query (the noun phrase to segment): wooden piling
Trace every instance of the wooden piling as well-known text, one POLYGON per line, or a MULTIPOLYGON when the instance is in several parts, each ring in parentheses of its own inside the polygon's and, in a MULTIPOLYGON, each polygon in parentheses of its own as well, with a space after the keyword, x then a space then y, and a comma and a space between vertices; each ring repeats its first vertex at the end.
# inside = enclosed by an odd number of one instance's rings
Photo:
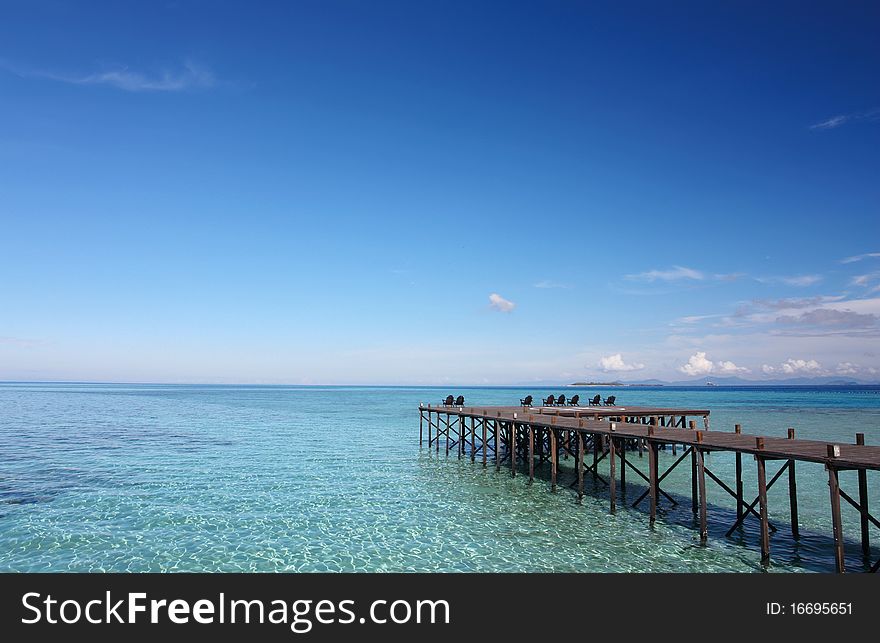
POLYGON ((485 469, 487 465, 487 433, 486 418, 483 418, 481 423, 482 429, 482 465, 485 469))
POLYGON ((578 432, 577 436, 578 446, 577 479, 578 477, 578 500, 581 501, 584 494, 584 435, 582 432, 578 432))
POLYGON ((697 465, 698 477, 699 497, 700 537, 702 541, 706 541, 708 537, 707 522, 707 500, 705 478, 705 471, 703 451, 695 447, 694 449, 697 465))
POLYGON ((549 430, 550 435, 551 457, 551 491, 556 492, 557 475, 558 457, 556 429, 551 427, 549 430))
POLYGON ((656 443, 653 441, 646 441, 648 449, 649 463, 650 523, 652 526, 656 519, 656 514, 658 497, 658 464, 657 460, 658 456, 656 443))
MULTIPOLYGON (((787 465, 788 469, 789 487, 790 510, 791 528, 793 539, 799 539, 799 517, 798 508, 797 485, 795 460, 789 459, 787 465)), ((788 439, 795 439, 795 430, 792 428, 788 428, 788 439)))
POLYGON ((534 477, 534 448, 535 444, 534 425, 529 424, 528 432, 529 436, 528 438, 529 446, 528 444, 529 464, 529 483, 532 484, 534 477))
POLYGON ((844 547, 840 503, 840 492, 838 474, 837 469, 832 465, 828 463, 830 497, 832 514, 832 521, 835 551, 835 557, 836 569, 838 573, 845 573, 844 547))
POLYGON ((499 423, 497 419, 493 419, 494 442, 494 446, 495 466, 497 472, 499 472, 501 468, 500 441, 500 434, 499 423))
MULTIPOLYGON (((869 534, 870 521, 867 479, 867 471, 861 467, 858 471, 859 503, 861 534, 861 539, 862 549, 865 556, 870 555, 870 532, 869 534)), ((856 445, 865 446, 865 437, 864 433, 856 433, 856 445)))
MULTIPOLYGON (((736 450, 735 457, 736 493, 737 509, 737 519, 742 521, 745 507, 744 498, 744 490, 742 474, 742 453, 736 450)), ((735 434, 741 434, 741 424, 735 424, 735 434)))
POLYGON ((613 514, 616 510, 616 488, 615 467, 616 463, 615 444, 615 440, 613 436, 609 438, 609 447, 610 469, 609 479, 610 509, 613 514))
POLYGON ((424 413, 420 406, 419 415, 420 413, 419 430, 419 443, 420 449, 423 445, 423 429, 424 413))
POLYGON ((515 478, 516 472, 516 422, 512 420, 509 424, 510 428, 510 454, 511 476, 515 478))
MULTIPOLYGON (((757 468, 760 511, 761 534, 760 539, 761 545, 761 560, 762 564, 768 564, 770 560, 769 526, 768 513, 765 459, 761 456, 756 455, 757 468)), ((759 447, 763 448, 763 444, 759 447)))

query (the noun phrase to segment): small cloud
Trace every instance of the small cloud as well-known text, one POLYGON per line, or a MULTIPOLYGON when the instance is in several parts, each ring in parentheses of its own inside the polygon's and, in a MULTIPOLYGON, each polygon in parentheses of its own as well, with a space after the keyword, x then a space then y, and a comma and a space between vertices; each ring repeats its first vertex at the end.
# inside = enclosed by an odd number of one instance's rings
POLYGON ((873 314, 859 313, 849 310, 842 310, 827 308, 819 308, 802 313, 796 316, 790 315, 783 315, 776 319, 777 323, 792 325, 801 325, 823 327, 852 328, 866 328, 874 326, 877 320, 877 316, 873 314))
POLYGON ((696 324, 707 319, 716 318, 720 316, 716 314, 708 314, 706 315, 698 315, 684 316, 676 319, 675 322, 681 324, 696 324))
POLYGON ((877 271, 852 277, 850 284, 854 286, 865 287, 871 287, 875 281, 880 280, 880 271, 877 271))
POLYGON ((807 360, 790 358, 778 366, 773 366, 765 364, 762 367, 762 371, 766 374, 773 374, 777 373, 789 375, 802 374, 813 375, 820 374, 822 370, 821 364, 813 359, 807 360))
POLYGON ((690 357, 687 363, 679 368, 679 371, 688 375, 693 376, 706 375, 712 373, 716 373, 730 375, 750 372, 748 368, 741 367, 730 361, 722 361, 714 362, 707 357, 707 352, 699 351, 690 357))
POLYGON ((874 122, 880 119, 880 108, 861 112, 836 115, 825 120, 814 124, 808 128, 812 130, 828 130, 835 129, 845 124, 854 122, 863 121, 874 122))
POLYGON ((688 375, 696 376, 710 373, 714 368, 713 362, 707 358, 705 352, 697 352, 689 358, 688 363, 679 368, 680 371, 688 375))
POLYGON ((785 298, 773 300, 763 299, 752 300, 752 304, 756 307, 773 310, 786 310, 811 307, 817 306, 825 303, 839 301, 845 298, 842 296, 817 296, 819 297, 799 298, 785 298))
POLYGON ((34 69, 10 64, 0 60, 1 67, 23 78, 38 78, 82 86, 95 86, 104 85, 131 92, 172 92, 210 88, 216 84, 216 79, 210 71, 191 61, 187 61, 179 69, 168 69, 152 74, 132 70, 126 66, 83 74, 34 69))
POLYGON ((778 277, 779 281, 787 285, 802 287, 806 287, 817 283, 821 281, 822 277, 818 275, 800 275, 798 276, 788 276, 778 277))
POLYGON ((789 359, 781 365, 781 371, 786 374, 807 373, 817 373, 821 371, 821 365, 814 359, 809 360, 797 359, 789 359))
POLYGON ((570 286, 548 280, 543 280, 533 285, 535 288, 546 289, 566 289, 570 288, 570 286))
POLYGON ((794 275, 792 276, 778 276, 760 277, 756 278, 757 282, 768 284, 780 283, 791 286, 802 287, 813 285, 821 281, 822 277, 818 275, 794 275))
POLYGON ((640 273, 626 275, 625 278, 629 280, 653 282, 658 281, 674 281, 686 279, 691 280, 701 280, 705 279, 705 275, 701 272, 690 268, 679 266, 674 266, 668 270, 658 270, 656 269, 640 273))
POLYGON ((490 308, 499 312, 508 313, 514 309, 516 305, 515 303, 504 298, 500 295, 496 293, 491 293, 489 296, 490 308))
POLYGON ((610 356, 602 357, 599 361, 600 368, 605 372, 620 372, 640 370, 645 368, 645 365, 640 363, 627 363, 622 359, 622 354, 618 353, 610 356))
POLYGON ((872 252, 858 255, 851 256, 840 260, 840 263, 847 264, 856 262, 861 261, 865 259, 872 258, 880 258, 880 252, 872 252))
POLYGON ((842 362, 837 364, 836 371, 837 373, 843 375, 852 375, 857 374, 860 370, 859 366, 850 362, 842 362))
POLYGON ((718 373, 729 374, 746 373, 750 372, 748 368, 738 366, 734 363, 730 361, 720 361, 715 364, 718 373))

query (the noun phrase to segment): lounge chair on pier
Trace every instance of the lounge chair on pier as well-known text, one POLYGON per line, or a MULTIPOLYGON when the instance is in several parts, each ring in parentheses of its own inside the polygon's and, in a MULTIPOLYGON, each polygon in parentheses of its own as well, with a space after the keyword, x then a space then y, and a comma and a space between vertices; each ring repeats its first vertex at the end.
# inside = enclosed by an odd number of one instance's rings
POLYGON ((610 396, 604 400, 604 404, 607 406, 614 406, 616 403, 616 396, 611 395, 613 396, 610 396))
POLYGON ((592 406, 596 406, 600 405, 601 401, 601 397, 600 395, 596 395, 596 396, 589 400, 589 405, 592 406))
POLYGON ((533 401, 533 396, 531 395, 527 395, 526 397, 521 399, 520 402, 522 406, 531 406, 533 401))
POLYGON ((575 394, 568 402, 570 406, 579 406, 579 395, 575 394))
POLYGON ((556 400, 555 396, 551 394, 548 398, 543 398, 543 405, 546 406, 552 406, 555 404, 556 400))
POLYGON ((463 406, 465 401, 465 400, 464 396, 460 395, 455 399, 454 405, 457 406, 463 406))
POLYGON ((566 402, 566 398, 565 394, 561 394, 557 399, 556 401, 556 405, 561 406, 565 406, 566 402))
POLYGON ((452 395, 448 395, 442 402, 443 406, 452 406, 454 403, 454 396, 452 395))

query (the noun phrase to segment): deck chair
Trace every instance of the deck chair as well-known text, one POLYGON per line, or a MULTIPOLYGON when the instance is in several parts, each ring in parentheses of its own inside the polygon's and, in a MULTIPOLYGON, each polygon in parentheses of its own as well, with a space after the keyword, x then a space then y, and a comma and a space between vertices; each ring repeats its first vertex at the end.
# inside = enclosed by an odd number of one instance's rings
POLYGON ((454 405, 457 406, 463 406, 465 401, 465 400, 464 396, 460 395, 455 399, 454 405))
POLYGON ((551 406, 555 404, 556 400, 555 396, 551 394, 548 398, 543 398, 543 405, 546 406, 551 406))
POLYGON ((454 397, 453 395, 448 395, 441 403, 445 406, 452 406, 454 403, 454 397))
POLYGON ((596 406, 600 405, 601 401, 601 397, 600 395, 596 395, 596 396, 589 400, 589 405, 592 406, 596 406))
POLYGON ((561 394, 556 400, 556 404, 560 406, 564 406, 566 403, 566 398, 565 394, 561 394))
POLYGON ((520 402, 522 406, 531 406, 533 401, 533 396, 531 395, 527 395, 526 397, 521 399, 520 402))
POLYGON ((575 394, 569 401, 569 405, 572 406, 578 406, 579 404, 579 395, 575 394))
POLYGON ((607 406, 614 406, 616 402, 616 396, 611 395, 613 396, 610 396, 604 400, 604 404, 607 406))

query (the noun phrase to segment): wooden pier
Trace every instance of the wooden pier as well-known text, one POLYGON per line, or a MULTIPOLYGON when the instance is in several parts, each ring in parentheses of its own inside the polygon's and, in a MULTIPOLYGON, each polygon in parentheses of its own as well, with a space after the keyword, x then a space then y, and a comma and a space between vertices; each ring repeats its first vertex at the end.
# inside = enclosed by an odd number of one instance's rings
MULTIPOLYGON (((880 447, 865 445, 864 433, 856 433, 854 445, 797 439, 792 428, 786 438, 742 434, 740 424, 731 432, 709 430, 709 410, 618 406, 557 407, 473 407, 420 405, 420 444, 439 451, 442 444, 447 456, 453 449, 459 458, 468 455, 488 467, 490 453, 497 472, 506 466, 515 477, 518 462, 527 466, 529 482, 534 480, 535 465, 550 462, 550 488, 556 492, 560 458, 574 458, 578 499, 584 496, 584 477, 587 473, 607 486, 611 512, 616 510, 618 483, 625 490, 627 471, 642 479, 648 488, 631 505, 638 506, 647 499, 651 524, 656 519, 659 502, 679 503, 660 486, 666 477, 685 460, 691 460, 691 508, 698 521, 700 537, 705 541, 708 537, 707 479, 736 500, 736 520, 727 532, 728 537, 750 517, 760 522, 761 562, 770 563, 770 533, 778 529, 770 522, 767 492, 787 473, 792 537, 799 538, 796 461, 820 463, 827 469, 836 571, 845 572, 841 499, 859 512, 863 556, 870 556, 870 527, 880 528, 880 522, 869 512, 867 472, 880 470, 880 447), (709 452, 729 452, 735 455, 735 480, 728 484, 708 468, 704 455, 709 452), (758 496, 751 500, 744 495, 742 456, 753 456, 757 466, 758 496), (851 495, 840 487, 839 471, 858 471, 858 490, 851 495), (659 471, 658 450, 669 447, 675 460, 665 471, 659 471), (648 474, 633 464, 631 454, 647 452, 648 474), (767 462, 779 461, 781 465, 768 481, 767 462), (608 458, 609 477, 599 474, 598 463, 608 458)), ((878 572, 880 558, 870 568, 870 572, 878 572)))

